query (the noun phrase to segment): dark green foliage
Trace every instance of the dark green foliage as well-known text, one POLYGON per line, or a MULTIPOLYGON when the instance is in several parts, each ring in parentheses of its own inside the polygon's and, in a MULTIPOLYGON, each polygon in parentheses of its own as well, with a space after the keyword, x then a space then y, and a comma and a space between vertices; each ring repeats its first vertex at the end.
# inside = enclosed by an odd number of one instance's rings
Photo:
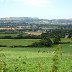
POLYGON ((69 38, 71 38, 72 36, 72 29, 53 29, 55 30, 50 30, 45 33, 43 33, 41 34, 41 38, 45 37, 54 38, 56 37, 65 38, 65 35, 68 34, 69 34, 69 38))
POLYGON ((51 39, 47 38, 44 38, 39 41, 41 42, 36 42, 31 45, 31 46, 36 47, 40 47, 44 46, 51 47, 52 46, 52 42, 51 39))
POLYGON ((54 41, 53 39, 54 44, 59 44, 61 40, 60 37, 56 37, 55 39, 54 37, 54 41))
POLYGON ((50 38, 45 38, 41 39, 40 43, 45 46, 49 46, 47 47, 52 46, 52 42, 50 38))
POLYGON ((0 47, 8 47, 5 45, 0 45, 0 47))
POLYGON ((58 37, 63 38, 65 38, 65 35, 68 34, 69 35, 68 38, 71 38, 72 36, 72 29, 64 29, 66 30, 62 29, 52 29, 54 30, 50 30, 45 33, 43 33, 40 35, 32 35, 21 32, 15 33, 10 34, 12 33, 6 33, 8 34, 4 33, 0 33, 0 34, 4 34, 2 35, 0 35, 0 39, 41 39, 45 37, 52 38, 58 37), (13 36, 13 34, 14 34, 14 35, 13 36))
POLYGON ((41 36, 39 35, 32 35, 24 33, 20 33, 12 34, 7 34, 3 33, 5 34, 2 33, 0 36, 0 39, 41 39, 41 36))
POLYGON ((72 33, 70 33, 68 37, 69 38, 71 38, 72 37, 72 33))
POLYGON ((31 45, 29 46, 33 47, 37 47, 42 45, 38 42, 36 42, 31 45))

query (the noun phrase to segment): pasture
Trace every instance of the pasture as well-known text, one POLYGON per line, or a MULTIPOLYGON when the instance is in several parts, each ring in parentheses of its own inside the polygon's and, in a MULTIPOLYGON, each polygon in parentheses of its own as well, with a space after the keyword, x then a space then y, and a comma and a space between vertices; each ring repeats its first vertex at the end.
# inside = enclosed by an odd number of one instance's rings
MULTIPOLYGON (((8 48, 4 47, 6 48, 2 47, 0 49, 0 69, 3 69, 4 71, 1 70, 1 72, 51 72, 52 67, 53 63, 52 59, 54 55, 53 52, 54 51, 56 47, 59 47, 57 45, 49 48, 46 47, 40 48, 39 47, 37 48, 33 47, 35 48, 10 48, 6 47, 8 48)), ((62 49, 61 52, 62 50, 62 55, 59 60, 58 71, 59 72, 71 72, 72 70, 72 45, 70 44, 63 44, 61 45, 62 49)))
POLYGON ((0 45, 5 45, 9 47, 10 46, 17 45, 20 46, 18 45, 25 46, 30 45, 35 42, 38 42, 40 40, 38 39, 0 39, 0 45))
MULTIPOLYGON (((26 46, 30 45, 35 42, 39 42, 40 39, 0 39, 0 45, 4 45, 8 47, 15 45, 17 46, 21 45, 19 46, 26 46)), ((71 42, 71 39, 67 38, 62 38, 61 41, 64 42, 71 42)))

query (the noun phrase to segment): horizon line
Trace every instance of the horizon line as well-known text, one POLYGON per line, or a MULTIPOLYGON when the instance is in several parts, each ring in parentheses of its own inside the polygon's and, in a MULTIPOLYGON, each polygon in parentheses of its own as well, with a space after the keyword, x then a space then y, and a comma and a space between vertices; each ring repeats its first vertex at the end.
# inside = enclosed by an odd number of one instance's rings
MULTIPOLYGON (((48 18, 43 18, 39 17, 41 18, 37 17, 30 17, 28 15, 27 18, 31 18, 43 19, 53 20, 54 19, 72 19, 72 18, 50 18, 52 19, 48 18)), ((16 17, 18 16, 13 17, 15 16, 11 16, 9 17, 0 17, 0 19, 3 18, 24 18, 22 17, 26 18, 26 17, 22 16, 16 17)))

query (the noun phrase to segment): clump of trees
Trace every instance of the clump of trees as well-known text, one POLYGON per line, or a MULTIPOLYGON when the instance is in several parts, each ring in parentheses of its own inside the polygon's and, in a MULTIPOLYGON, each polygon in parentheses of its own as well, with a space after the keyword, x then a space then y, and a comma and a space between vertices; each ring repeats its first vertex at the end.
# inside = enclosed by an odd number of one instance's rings
POLYGON ((65 38, 65 35, 68 34, 68 38, 71 38, 72 36, 72 29, 53 29, 55 30, 50 30, 45 33, 43 33, 41 34, 41 38, 46 37, 53 38, 57 37, 57 36, 61 38, 65 38))
POLYGON ((38 42, 36 42, 29 46, 38 47, 44 47, 42 46, 51 47, 52 45, 52 40, 49 38, 44 38, 42 39, 38 42))
POLYGON ((50 38, 44 38, 40 40, 40 43, 44 46, 50 46, 48 47, 52 46, 52 42, 50 38))
POLYGON ((45 37, 43 38, 38 42, 36 42, 29 46, 33 47, 31 46, 36 47, 44 47, 42 46, 50 47, 54 44, 60 44, 61 42, 61 41, 60 37, 56 37, 52 39, 54 40, 52 40, 49 38, 45 37))

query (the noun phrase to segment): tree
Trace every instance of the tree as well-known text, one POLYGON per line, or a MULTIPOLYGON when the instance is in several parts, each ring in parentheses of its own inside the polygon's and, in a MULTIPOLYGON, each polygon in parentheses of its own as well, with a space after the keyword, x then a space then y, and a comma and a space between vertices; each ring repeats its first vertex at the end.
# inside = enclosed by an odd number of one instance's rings
POLYGON ((54 41, 53 39, 54 44, 59 44, 61 40, 60 37, 56 37, 55 39, 54 37, 54 41))
POLYGON ((37 47, 41 47, 44 46, 51 47, 52 46, 52 42, 51 39, 47 38, 44 38, 42 39, 38 42, 36 42, 29 46, 37 47))
POLYGON ((43 38, 42 40, 41 38, 40 44, 44 46, 49 46, 47 47, 52 46, 52 42, 50 38, 43 38))

